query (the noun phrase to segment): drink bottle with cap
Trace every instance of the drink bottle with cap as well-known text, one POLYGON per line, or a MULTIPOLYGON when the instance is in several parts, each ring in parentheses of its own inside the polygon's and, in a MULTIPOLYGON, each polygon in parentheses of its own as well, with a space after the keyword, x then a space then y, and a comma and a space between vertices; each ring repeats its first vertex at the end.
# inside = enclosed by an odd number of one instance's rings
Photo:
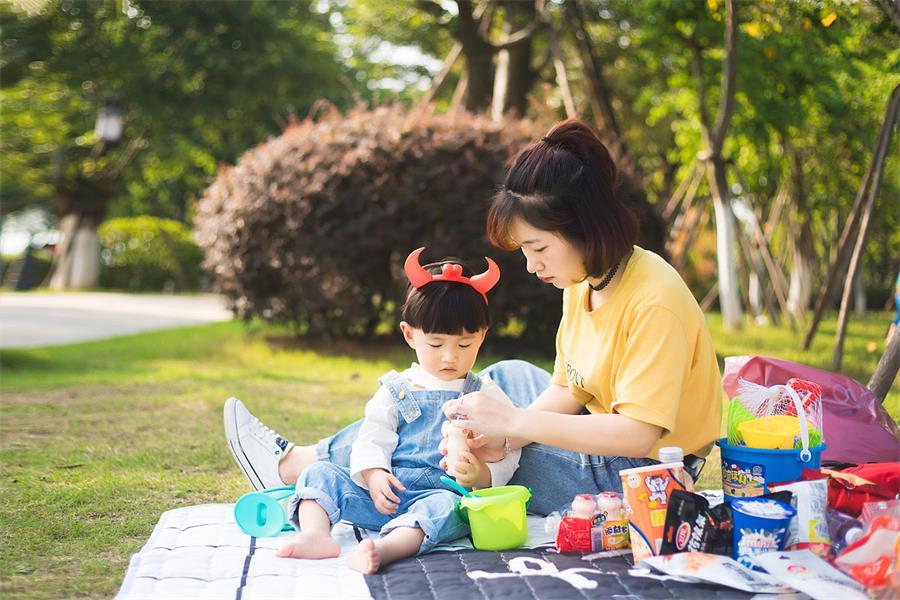
POLYGON ((663 464, 677 463, 681 465, 684 475, 684 484, 686 491, 694 492, 694 483, 692 477, 684 468, 684 452, 681 447, 673 446, 659 448, 659 461, 663 464))

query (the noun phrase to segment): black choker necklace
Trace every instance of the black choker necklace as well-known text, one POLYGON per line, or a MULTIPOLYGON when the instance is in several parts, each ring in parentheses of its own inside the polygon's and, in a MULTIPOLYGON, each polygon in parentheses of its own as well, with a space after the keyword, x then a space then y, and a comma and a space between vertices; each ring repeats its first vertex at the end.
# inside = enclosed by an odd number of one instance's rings
POLYGON ((621 259, 609 270, 600 282, 600 283, 595 286, 589 283, 590 288, 595 291, 601 291, 607 287, 616 273, 621 262, 621 259))

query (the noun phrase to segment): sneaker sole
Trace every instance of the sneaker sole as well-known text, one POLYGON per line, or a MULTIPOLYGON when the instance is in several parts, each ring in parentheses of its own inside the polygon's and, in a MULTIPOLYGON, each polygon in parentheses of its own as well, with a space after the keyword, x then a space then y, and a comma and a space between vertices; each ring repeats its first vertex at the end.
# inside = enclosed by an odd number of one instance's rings
POLYGON ((255 491, 265 489, 261 479, 256 472, 242 448, 239 441, 238 430, 236 422, 236 412, 237 398, 229 398, 226 402, 224 408, 224 426, 229 449, 236 462, 255 491))

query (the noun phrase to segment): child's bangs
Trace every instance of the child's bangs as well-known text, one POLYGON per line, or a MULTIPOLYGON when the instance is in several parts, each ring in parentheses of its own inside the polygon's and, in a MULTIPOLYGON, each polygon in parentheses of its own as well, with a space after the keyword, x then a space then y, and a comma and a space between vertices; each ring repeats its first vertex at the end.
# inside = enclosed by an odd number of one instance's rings
POLYGON ((404 306, 402 317, 410 326, 431 334, 461 335, 465 333, 474 333, 490 327, 490 318, 487 305, 479 293, 466 284, 443 282, 434 282, 413 291, 404 306))

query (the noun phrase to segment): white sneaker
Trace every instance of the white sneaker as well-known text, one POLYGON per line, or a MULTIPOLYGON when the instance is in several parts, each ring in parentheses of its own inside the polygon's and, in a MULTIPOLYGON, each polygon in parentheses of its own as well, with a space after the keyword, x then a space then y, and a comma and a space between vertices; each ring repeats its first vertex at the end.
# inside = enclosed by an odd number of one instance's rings
POLYGON ((278 467, 280 460, 290 451, 294 444, 283 438, 252 415, 240 400, 232 397, 224 403, 224 426, 229 448, 237 463, 255 490, 285 486, 279 475, 278 467))

